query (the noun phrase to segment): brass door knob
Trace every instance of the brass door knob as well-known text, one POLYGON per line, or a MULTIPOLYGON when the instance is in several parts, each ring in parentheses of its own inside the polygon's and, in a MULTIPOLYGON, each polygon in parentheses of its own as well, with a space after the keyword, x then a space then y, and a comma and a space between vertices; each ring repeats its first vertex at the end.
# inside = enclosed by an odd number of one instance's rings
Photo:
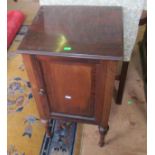
POLYGON ((41 88, 39 91, 39 95, 43 96, 44 94, 45 96, 45 90, 41 88))

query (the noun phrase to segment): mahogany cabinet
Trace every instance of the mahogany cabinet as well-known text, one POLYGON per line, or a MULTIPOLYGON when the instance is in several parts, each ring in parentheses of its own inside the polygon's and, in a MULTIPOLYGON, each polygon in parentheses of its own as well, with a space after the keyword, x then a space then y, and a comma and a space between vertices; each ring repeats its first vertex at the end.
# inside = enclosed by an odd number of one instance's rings
POLYGON ((108 130, 108 122, 112 98, 112 94, 114 86, 115 76, 118 61, 122 59, 123 54, 123 36, 122 9, 119 7, 109 7, 87 6, 42 6, 39 10, 31 25, 18 50, 18 53, 22 54, 24 63, 30 80, 32 84, 32 89, 41 119, 45 125, 48 133, 50 135, 48 128, 48 123, 50 119, 63 119, 71 121, 90 123, 99 125, 100 139, 100 146, 104 145, 104 137, 108 130))

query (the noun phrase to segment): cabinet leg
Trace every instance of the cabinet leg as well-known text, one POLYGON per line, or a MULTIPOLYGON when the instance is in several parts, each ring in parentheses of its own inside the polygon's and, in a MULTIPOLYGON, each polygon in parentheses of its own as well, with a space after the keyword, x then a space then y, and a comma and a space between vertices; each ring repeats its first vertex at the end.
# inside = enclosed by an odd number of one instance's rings
POLYGON ((99 130, 100 136, 99 145, 100 147, 104 146, 105 137, 109 129, 109 125, 107 128, 102 128, 104 127, 99 126, 99 130))
POLYGON ((49 127, 49 121, 47 120, 41 120, 41 121, 44 125, 46 130, 47 136, 50 137, 52 136, 52 134, 49 127))
POLYGON ((129 62, 124 61, 122 65, 121 73, 120 78, 119 86, 117 95, 116 100, 116 104, 118 104, 118 105, 122 104, 123 93, 124 91, 125 85, 127 74, 129 62))

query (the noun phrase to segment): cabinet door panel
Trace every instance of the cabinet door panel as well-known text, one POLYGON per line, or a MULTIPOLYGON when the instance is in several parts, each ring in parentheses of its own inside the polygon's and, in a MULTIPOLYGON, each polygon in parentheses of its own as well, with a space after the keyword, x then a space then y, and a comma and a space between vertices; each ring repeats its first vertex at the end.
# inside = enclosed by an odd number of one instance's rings
POLYGON ((90 117, 94 116, 94 102, 95 78, 95 65, 82 63, 53 62, 51 61, 41 61, 42 69, 44 74, 44 78, 46 86, 48 97, 50 102, 50 106, 52 110, 52 112, 56 112, 85 116, 90 116, 90 117))
POLYGON ((50 117, 50 111, 49 102, 46 94, 42 95, 39 94, 39 93, 41 89, 45 90, 45 85, 44 81, 42 77, 41 66, 39 62, 36 58, 36 57, 31 55, 23 54, 23 60, 29 77, 30 83, 31 81, 32 87, 33 95, 37 104, 38 110, 39 110, 40 118, 44 120, 48 120, 50 117))

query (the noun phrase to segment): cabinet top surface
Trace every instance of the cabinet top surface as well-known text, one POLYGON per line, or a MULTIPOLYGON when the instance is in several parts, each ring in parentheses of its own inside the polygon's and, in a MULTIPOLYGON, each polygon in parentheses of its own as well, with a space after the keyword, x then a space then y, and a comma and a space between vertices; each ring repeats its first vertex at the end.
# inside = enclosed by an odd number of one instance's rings
POLYGON ((121 7, 82 6, 42 6, 39 10, 33 22, 18 49, 18 53, 22 53, 35 54, 56 56, 73 57, 85 58, 100 59, 104 59, 121 60, 123 55, 123 32, 122 11, 121 7))

